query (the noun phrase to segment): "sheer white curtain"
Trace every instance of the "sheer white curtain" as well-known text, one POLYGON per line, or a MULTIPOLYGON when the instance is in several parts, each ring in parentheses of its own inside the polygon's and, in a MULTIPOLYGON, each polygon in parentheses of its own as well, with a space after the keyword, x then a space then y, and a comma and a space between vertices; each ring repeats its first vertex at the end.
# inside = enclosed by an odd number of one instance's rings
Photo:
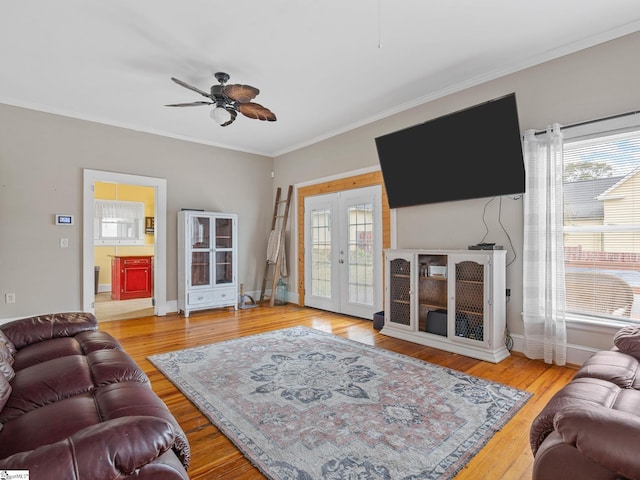
POLYGON ((115 200, 103 200, 98 199, 94 200, 95 218, 105 218, 129 220, 138 220, 144 218, 144 203, 142 202, 121 201, 115 200))
POLYGON ((560 125, 554 124, 543 134, 535 135, 535 131, 526 131, 523 146, 526 171, 526 192, 524 199, 523 301, 524 339, 524 352, 527 357, 561 365, 566 364, 566 342, 564 270, 563 214, 563 141, 560 125))

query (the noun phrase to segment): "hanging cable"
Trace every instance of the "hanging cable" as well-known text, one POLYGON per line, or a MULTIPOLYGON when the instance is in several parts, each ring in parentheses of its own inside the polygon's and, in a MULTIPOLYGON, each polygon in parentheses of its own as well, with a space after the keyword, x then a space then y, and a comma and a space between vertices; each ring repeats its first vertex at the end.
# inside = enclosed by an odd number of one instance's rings
POLYGON ((496 197, 492 197, 489 201, 485 203, 482 216, 482 220, 485 227, 485 233, 480 242, 479 243, 485 242, 484 241, 489 233, 489 229, 485 219, 487 207, 496 197))
POLYGON ((517 254, 512 240, 508 232, 502 223, 501 219, 502 203, 502 197, 500 197, 499 206, 498 222, 507 237, 508 240, 514 255, 513 259, 507 263, 506 267, 508 267, 516 260, 517 256, 517 254))

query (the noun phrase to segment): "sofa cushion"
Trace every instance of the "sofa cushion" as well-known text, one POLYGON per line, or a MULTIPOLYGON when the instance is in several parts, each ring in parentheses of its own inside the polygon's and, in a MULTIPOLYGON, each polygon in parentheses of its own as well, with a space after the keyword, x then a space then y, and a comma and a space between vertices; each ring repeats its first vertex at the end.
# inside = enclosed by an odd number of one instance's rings
POLYGON ((530 443, 534 456, 542 443, 549 434, 554 431, 554 418, 557 413, 566 407, 578 405, 589 405, 610 408, 615 404, 622 389, 618 386, 608 381, 596 378, 582 377, 584 378, 576 378, 557 392, 550 400, 534 420, 530 430, 530 443))
POLYGON ((43 364, 37 365, 18 371, 12 382, 12 394, 4 408, 0 413, 0 422, 5 423, 10 420, 42 407, 65 399, 72 396, 88 392, 95 386, 85 356, 75 355, 51 360, 43 364))
POLYGON ((25 346, 18 351, 14 358, 14 369, 18 370, 56 358, 72 355, 85 355, 91 352, 99 350, 122 349, 118 341, 106 332, 98 331, 86 331, 71 337, 54 338, 48 341, 36 343, 25 346))
POLYGON ((148 377, 123 350, 97 350, 86 355, 71 355, 57 358, 19 370, 12 382, 13 392, 5 407, 0 413, 0 422, 5 422, 38 408, 60 401, 72 396, 92 391, 99 387, 119 382, 134 381, 144 383, 148 383, 148 377), (60 372, 72 372, 64 375, 60 372))
POLYGON ((132 416, 152 416, 165 419, 174 425, 177 433, 174 448, 182 463, 188 467, 190 456, 189 444, 185 435, 167 407, 153 391, 148 383, 142 383, 135 381, 124 381, 105 386, 89 392, 48 404, 6 421, 0 433, 0 458, 5 458, 18 452, 33 450, 43 445, 60 441, 89 426, 109 420, 132 416))
POLYGON ((19 452, 33 450, 40 446, 62 440, 87 427, 101 422, 100 412, 96 408, 94 399, 91 393, 87 393, 59 401, 36 409, 5 422, 3 428, 0 432, 0 458, 4 458, 19 452))
POLYGON ((88 427, 75 433, 68 438, 52 444, 44 445, 32 451, 20 452, 0 462, 0 469, 27 469, 33 479, 103 479, 142 478, 163 479, 188 478, 186 472, 175 456, 167 453, 173 444, 177 434, 172 424, 163 419, 145 416, 139 417, 127 417, 105 422, 88 427))
POLYGON ((614 336, 614 345, 621 351, 640 359, 640 326, 626 326, 618 330, 614 336))
POLYGON ((0 326, 0 328, 14 345, 18 351, 25 346, 54 338, 65 337, 71 337, 81 332, 89 330, 97 330, 97 320, 93 314, 82 312, 66 312, 60 313, 41 315, 12 321, 0 326))
POLYGON ((621 388, 637 388, 640 381, 640 362, 636 357, 619 351, 607 350, 599 351, 586 360, 575 375, 574 378, 598 378, 613 383, 621 388))

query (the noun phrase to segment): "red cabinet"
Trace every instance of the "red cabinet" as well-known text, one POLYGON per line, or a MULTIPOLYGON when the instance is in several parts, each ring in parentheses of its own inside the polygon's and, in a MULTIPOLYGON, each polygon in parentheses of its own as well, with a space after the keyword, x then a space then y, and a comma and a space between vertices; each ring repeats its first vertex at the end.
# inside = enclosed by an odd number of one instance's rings
POLYGON ((138 298, 146 298, 152 296, 153 278, 153 256, 113 256, 111 261, 112 277, 112 300, 124 300, 138 298))

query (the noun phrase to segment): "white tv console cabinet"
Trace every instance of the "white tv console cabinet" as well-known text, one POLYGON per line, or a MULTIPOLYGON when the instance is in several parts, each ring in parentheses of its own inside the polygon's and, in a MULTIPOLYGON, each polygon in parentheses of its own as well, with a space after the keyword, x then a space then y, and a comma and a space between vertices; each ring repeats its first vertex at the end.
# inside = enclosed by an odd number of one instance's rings
POLYGON ((381 333, 397 338, 491 362, 498 363, 510 355, 505 345, 506 311, 506 250, 439 250, 393 249, 385 251, 385 318, 381 333))

